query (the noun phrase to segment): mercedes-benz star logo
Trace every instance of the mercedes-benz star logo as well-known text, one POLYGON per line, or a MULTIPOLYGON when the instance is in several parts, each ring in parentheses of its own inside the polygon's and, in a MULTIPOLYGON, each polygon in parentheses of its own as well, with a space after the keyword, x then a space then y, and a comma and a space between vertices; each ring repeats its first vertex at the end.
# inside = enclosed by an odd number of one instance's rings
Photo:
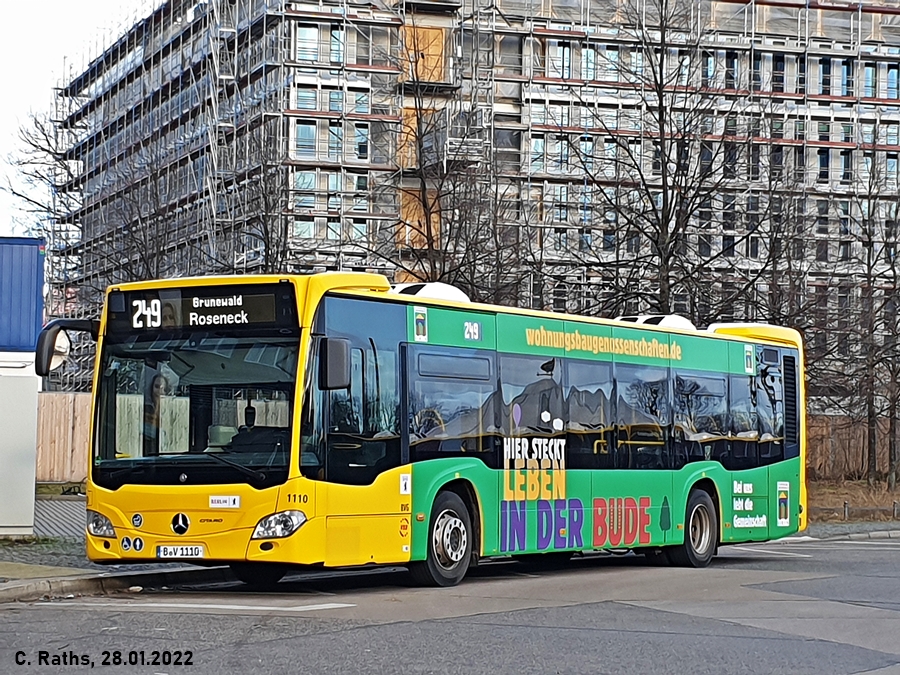
POLYGON ((178 513, 173 517, 171 525, 174 532, 179 535, 185 534, 189 528, 190 522, 188 516, 182 513, 178 513))

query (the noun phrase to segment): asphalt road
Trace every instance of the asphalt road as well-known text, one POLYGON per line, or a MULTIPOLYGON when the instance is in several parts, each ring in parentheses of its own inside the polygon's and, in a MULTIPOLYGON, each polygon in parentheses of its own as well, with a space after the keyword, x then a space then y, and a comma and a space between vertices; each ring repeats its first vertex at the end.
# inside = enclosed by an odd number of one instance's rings
POLYGON ((539 570, 517 563, 491 563, 478 568, 460 587, 449 589, 410 588, 404 573, 395 570, 294 575, 271 593, 250 592, 239 584, 146 591, 138 594, 0 606, 0 673, 73 673, 92 668, 121 673, 187 673, 222 675, 228 673, 480 673, 522 675, 529 673, 754 673, 863 673, 900 675, 900 540, 877 541, 799 541, 724 548, 710 569, 690 570, 653 566, 638 556, 609 556, 576 560, 552 570, 539 570), (104 653, 119 650, 122 660, 159 657, 159 665, 103 667, 104 653), (41 651, 47 652, 47 662, 84 656, 88 665, 39 665, 41 651), (173 665, 165 653, 191 651, 191 665, 173 665))

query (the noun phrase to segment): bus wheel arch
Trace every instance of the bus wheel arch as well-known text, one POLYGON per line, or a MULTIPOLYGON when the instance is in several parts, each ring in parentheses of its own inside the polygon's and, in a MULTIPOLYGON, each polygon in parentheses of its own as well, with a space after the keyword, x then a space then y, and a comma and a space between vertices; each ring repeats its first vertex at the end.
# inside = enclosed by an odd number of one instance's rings
POLYGON ((474 525, 479 519, 477 501, 473 488, 465 480, 456 480, 442 486, 438 491, 431 505, 427 538, 426 560, 409 563, 409 569, 412 580, 416 585, 449 587, 457 585, 464 577, 475 557, 478 546, 475 533, 481 528, 474 525))
POLYGON ((686 502, 684 532, 684 540, 682 544, 666 548, 667 557, 673 565, 698 568, 708 566, 717 551, 720 537, 721 512, 718 493, 713 482, 707 477, 691 485, 686 502))
POLYGON ((456 479, 443 485, 438 492, 445 491, 452 491, 460 497, 468 509, 471 522, 472 533, 471 564, 476 566, 481 553, 482 535, 481 510, 477 494, 473 485, 470 481, 463 479, 456 479))

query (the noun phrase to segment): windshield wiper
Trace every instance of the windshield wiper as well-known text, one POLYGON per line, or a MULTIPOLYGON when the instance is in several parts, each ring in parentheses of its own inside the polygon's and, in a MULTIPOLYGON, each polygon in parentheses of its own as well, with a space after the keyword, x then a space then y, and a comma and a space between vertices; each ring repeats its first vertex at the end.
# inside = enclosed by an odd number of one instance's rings
POLYGON ((239 463, 228 460, 220 456, 220 453, 204 453, 203 456, 211 458, 219 462, 232 467, 249 476, 261 482, 266 481, 267 477, 264 472, 255 470, 247 467, 239 463))

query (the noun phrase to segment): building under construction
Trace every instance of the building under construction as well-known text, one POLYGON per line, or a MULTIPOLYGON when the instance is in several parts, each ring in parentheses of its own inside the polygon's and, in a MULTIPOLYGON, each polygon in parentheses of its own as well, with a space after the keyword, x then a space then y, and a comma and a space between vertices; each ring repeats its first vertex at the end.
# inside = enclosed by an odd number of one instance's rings
POLYGON ((851 302, 859 275, 892 275, 900 129, 900 9, 897 0, 866 2, 767 0, 386 0, 170 0, 131 27, 59 88, 57 128, 67 152, 57 192, 61 213, 53 241, 55 299, 94 309, 99 289, 127 279, 222 272, 363 269, 384 271, 400 281, 423 278, 460 283, 480 297, 556 309, 611 312, 677 311, 702 322, 754 315, 764 296, 793 297, 826 315, 851 302))

